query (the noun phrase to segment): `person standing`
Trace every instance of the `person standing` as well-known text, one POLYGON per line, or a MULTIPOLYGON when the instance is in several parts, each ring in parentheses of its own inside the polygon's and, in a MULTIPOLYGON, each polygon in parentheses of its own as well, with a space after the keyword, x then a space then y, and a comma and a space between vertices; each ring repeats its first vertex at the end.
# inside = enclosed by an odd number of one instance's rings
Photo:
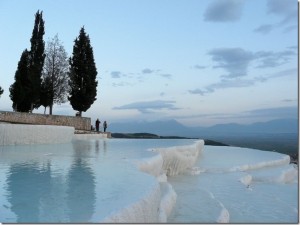
POLYGON ((104 132, 106 132, 107 126, 107 122, 105 120, 103 124, 104 132))
POLYGON ((99 132, 99 130, 100 122, 98 118, 97 119, 95 123, 96 131, 99 132))

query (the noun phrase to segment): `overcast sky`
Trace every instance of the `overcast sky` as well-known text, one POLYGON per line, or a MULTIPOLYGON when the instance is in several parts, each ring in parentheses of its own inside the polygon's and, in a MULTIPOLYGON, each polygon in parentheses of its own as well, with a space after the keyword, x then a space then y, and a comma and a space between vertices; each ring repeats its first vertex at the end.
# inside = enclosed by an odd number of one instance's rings
MULTIPOLYGON (((57 34, 67 52, 71 57, 74 40, 79 34, 80 27, 84 26, 90 37, 98 72, 98 85, 97 100, 83 116, 92 117, 92 124, 98 116, 101 121, 116 122, 136 120, 159 120, 174 119, 188 126, 207 126, 219 123, 249 123, 287 117, 297 117, 298 93, 298 66, 297 62, 298 52, 298 0, 88 0, 84 1, 74 0, 0 0, 0 25, 1 29, 0 42, 0 86, 5 90, 0 99, 0 110, 12 111, 12 103, 9 97, 9 87, 14 81, 14 77, 22 51, 26 48, 30 49, 30 40, 34 23, 34 16, 37 10, 42 10, 45 23, 45 42, 57 34)), ((68 102, 60 106, 54 105, 53 114, 66 115, 76 115, 68 102)), ((43 107, 33 112, 43 112, 43 107)))

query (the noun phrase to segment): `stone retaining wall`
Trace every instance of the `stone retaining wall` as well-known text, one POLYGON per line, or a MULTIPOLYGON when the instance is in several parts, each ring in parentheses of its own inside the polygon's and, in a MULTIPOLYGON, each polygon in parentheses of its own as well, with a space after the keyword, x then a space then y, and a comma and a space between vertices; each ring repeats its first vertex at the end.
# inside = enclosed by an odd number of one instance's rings
POLYGON ((4 122, 22 124, 48 125, 70 126, 75 128, 77 130, 91 130, 91 118, 85 117, 66 116, 54 115, 48 115, 32 113, 9 112, 4 111, 0 111, 0 122, 4 122))

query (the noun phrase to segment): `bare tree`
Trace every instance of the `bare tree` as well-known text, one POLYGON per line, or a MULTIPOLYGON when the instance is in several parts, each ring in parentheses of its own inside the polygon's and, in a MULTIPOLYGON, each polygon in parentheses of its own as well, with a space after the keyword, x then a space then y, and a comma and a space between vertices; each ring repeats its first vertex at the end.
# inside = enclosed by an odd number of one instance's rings
POLYGON ((59 39, 57 33, 54 38, 47 42, 46 52, 46 56, 44 64, 43 72, 43 76, 41 104, 45 107, 45 109, 48 105, 50 109, 48 114, 52 115, 53 104, 59 104, 67 102, 68 84, 68 68, 69 66, 67 54, 62 44, 59 39))

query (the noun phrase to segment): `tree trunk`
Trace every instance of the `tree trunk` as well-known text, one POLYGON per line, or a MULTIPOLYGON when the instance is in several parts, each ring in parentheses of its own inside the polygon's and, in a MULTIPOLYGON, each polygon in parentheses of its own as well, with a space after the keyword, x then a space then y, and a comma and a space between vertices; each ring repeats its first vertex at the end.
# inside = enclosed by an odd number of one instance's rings
POLYGON ((49 115, 52 115, 52 111, 53 105, 50 105, 49 108, 49 115))
POLYGON ((32 102, 31 104, 31 110, 30 108, 29 113, 32 113, 34 108, 34 104, 32 102))

